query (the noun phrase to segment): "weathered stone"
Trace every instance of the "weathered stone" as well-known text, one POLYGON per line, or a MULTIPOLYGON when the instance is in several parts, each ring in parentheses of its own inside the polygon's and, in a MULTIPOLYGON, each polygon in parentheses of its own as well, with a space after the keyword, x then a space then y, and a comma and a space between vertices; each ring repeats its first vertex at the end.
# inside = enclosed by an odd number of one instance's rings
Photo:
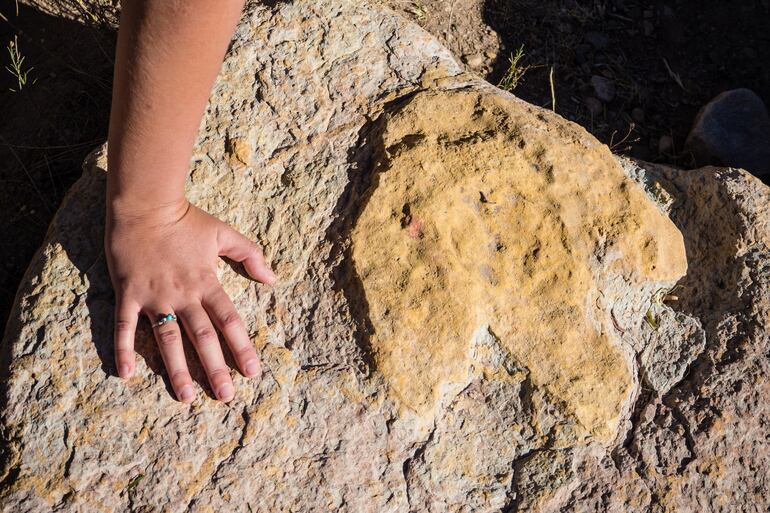
POLYGON ((696 118, 685 145, 685 152, 690 154, 696 165, 717 165, 742 167, 759 176, 770 176, 770 115, 761 98, 748 89, 735 89, 720 94, 701 109, 696 118))
MULTIPOLYGON (((225 406, 202 393, 192 406, 174 401, 147 322, 139 326, 137 375, 125 383, 114 376, 111 333, 113 299, 102 251, 105 149, 94 153, 55 219, 44 244, 28 272, 2 344, 3 377, 1 511, 402 511, 406 512, 767 510, 768 430, 768 291, 770 287, 768 189, 742 172, 710 169, 692 172, 615 162, 609 151, 580 128, 464 74, 445 48, 422 30, 376 7, 350 0, 297 0, 272 6, 250 3, 218 79, 196 146, 187 192, 192 201, 262 242, 281 280, 272 290, 251 282, 223 262, 219 276, 242 314, 265 365, 261 383, 235 376, 237 398, 225 406)), ((208 392, 204 372, 188 350, 193 378, 208 392)))
POLYGON ((643 384, 625 441, 607 453, 585 446, 574 451, 572 482, 565 484, 541 512, 601 511, 635 512, 664 511, 760 512, 770 509, 767 478, 770 465, 766 436, 770 429, 770 410, 766 398, 770 392, 770 259, 770 189, 745 171, 711 168, 687 171, 647 164, 642 168, 623 159, 626 172, 637 179, 670 214, 684 235, 688 256, 688 272, 673 292, 678 298, 669 302, 676 313, 668 322, 682 322, 681 336, 667 328, 668 335, 655 341, 654 328, 645 322, 641 343, 680 345, 685 355, 699 352, 699 328, 705 332, 705 345, 684 373, 664 373, 661 393, 646 389, 643 384), (660 195, 660 187, 669 192, 660 195))
POLYGON ((616 88, 613 81, 600 75, 592 75, 590 82, 595 94, 598 99, 606 103, 610 102, 615 98, 616 92, 616 88))

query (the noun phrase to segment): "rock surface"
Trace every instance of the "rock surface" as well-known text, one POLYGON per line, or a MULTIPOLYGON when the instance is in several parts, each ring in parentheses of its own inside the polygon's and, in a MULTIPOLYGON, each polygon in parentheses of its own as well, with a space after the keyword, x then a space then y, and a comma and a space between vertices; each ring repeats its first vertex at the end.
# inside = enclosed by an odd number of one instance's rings
MULTIPOLYGON (((3 394, 1 512, 84 511, 475 511, 764 511, 768 505, 768 367, 770 191, 744 172, 711 168, 689 173, 617 161, 584 130, 464 74, 446 49, 424 31, 383 10, 355 1, 299 1, 268 6, 250 3, 217 82, 197 143, 187 190, 193 202, 262 241, 282 281, 273 290, 253 283, 223 262, 219 275, 245 319, 265 365, 260 383, 236 378, 237 399, 225 406, 202 393, 192 406, 173 401, 148 325, 139 327, 137 376, 125 383, 114 376, 111 342, 112 296, 101 247, 105 148, 94 153, 55 219, 19 294, 2 346, 3 394)), ((193 363, 195 380, 206 388, 203 371, 193 363)))

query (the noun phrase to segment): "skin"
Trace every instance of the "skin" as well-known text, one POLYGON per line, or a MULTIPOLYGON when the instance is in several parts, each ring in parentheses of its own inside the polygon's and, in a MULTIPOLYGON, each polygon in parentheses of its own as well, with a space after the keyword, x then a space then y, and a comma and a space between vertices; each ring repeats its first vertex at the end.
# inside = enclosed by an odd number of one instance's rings
POLYGON ((126 379, 135 372, 134 338, 139 315, 144 315, 154 324, 160 314, 174 312, 180 320, 152 328, 176 396, 181 402, 192 403, 196 394, 184 355, 180 328, 184 329, 195 348, 217 399, 230 401, 236 391, 214 326, 220 330, 241 372, 250 378, 261 374, 259 359, 241 318, 215 275, 218 258, 224 256, 242 263, 252 278, 271 285, 277 279, 265 262, 261 249, 245 236, 186 201, 184 184, 198 127, 213 83, 244 4, 242 0, 124 0, 118 40, 108 146, 109 150, 105 247, 116 298, 114 342, 118 374, 126 379))

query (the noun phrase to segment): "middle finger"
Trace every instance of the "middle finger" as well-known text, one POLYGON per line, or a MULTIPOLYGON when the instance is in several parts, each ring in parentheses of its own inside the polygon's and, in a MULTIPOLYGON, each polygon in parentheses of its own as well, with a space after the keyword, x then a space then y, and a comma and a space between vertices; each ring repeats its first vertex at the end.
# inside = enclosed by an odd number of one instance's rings
POLYGON ((191 305, 183 309, 180 314, 184 327, 194 346, 207 375, 211 387, 218 399, 227 402, 234 398, 234 385, 224 358, 219 340, 212 324, 205 310, 199 305, 191 305))

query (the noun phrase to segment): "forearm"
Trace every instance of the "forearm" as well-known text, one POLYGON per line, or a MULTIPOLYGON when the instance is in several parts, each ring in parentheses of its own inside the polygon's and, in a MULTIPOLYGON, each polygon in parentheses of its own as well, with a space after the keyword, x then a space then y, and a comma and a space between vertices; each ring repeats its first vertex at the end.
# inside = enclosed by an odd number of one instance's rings
POLYGON ((157 208, 171 208, 184 202, 184 184, 197 131, 214 80, 217 74, 243 6, 243 0, 124 0, 117 49, 108 145, 108 215, 124 212, 139 215, 157 208))

